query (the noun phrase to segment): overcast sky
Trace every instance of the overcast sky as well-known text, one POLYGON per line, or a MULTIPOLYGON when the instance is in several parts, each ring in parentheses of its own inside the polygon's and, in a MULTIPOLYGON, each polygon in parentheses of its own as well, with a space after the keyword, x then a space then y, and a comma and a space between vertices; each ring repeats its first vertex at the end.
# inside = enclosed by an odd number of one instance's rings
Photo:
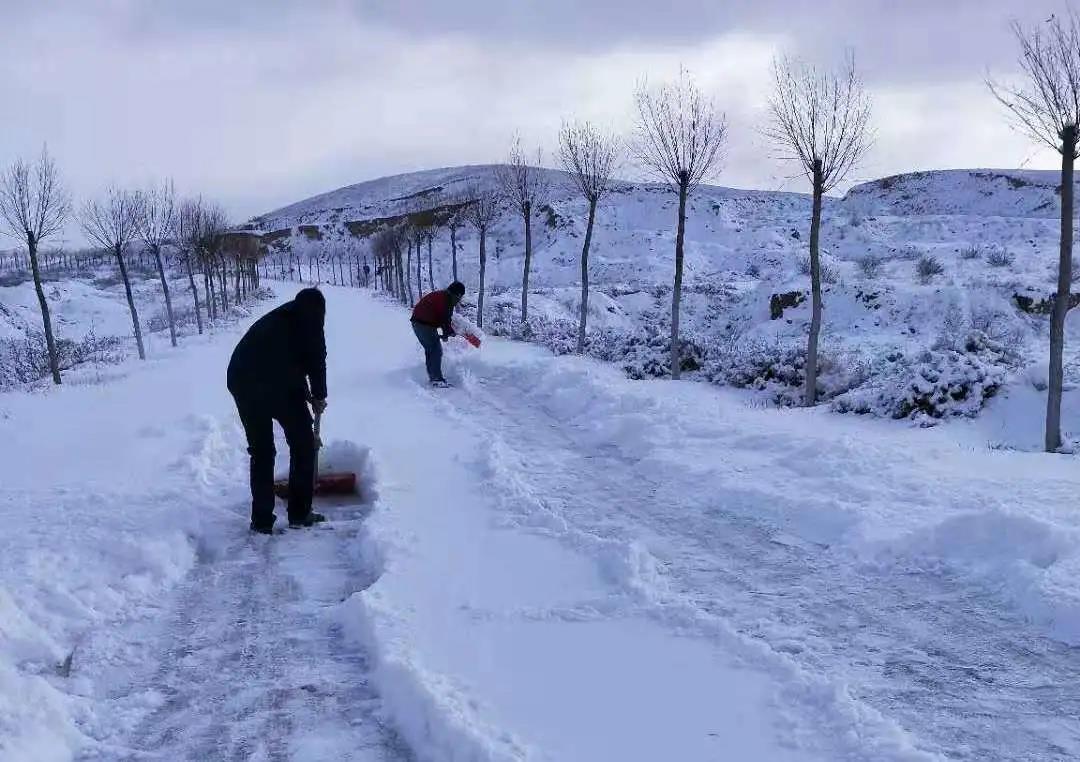
POLYGON ((1039 23, 1063 5, 1033 0, 390 0, 0 0, 6 7, 0 31, 0 96, 5 107, 0 137, 0 163, 35 152, 46 142, 78 201, 112 183, 132 185, 171 175, 182 192, 200 192, 221 200, 238 220, 332 188, 387 174, 440 166, 499 161, 516 133, 550 151, 563 117, 586 117, 625 131, 632 124, 634 83, 646 74, 653 82, 673 77, 685 65, 728 116, 731 137, 719 184, 768 189, 802 189, 791 168, 776 162, 761 136, 770 62, 780 51, 831 66, 851 47, 873 96, 875 144, 854 181, 905 171, 955 167, 1054 167, 1056 157, 1011 130, 983 83, 987 73, 1007 78, 1015 69, 1015 48, 1008 22, 1039 23))

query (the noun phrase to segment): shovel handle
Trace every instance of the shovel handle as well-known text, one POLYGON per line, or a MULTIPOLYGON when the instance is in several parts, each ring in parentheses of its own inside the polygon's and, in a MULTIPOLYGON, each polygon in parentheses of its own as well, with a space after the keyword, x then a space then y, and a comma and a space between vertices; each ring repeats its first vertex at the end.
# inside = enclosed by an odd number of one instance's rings
POLYGON ((322 413, 314 410, 313 424, 314 450, 313 487, 313 493, 318 483, 319 463, 319 452, 322 446, 321 435, 321 423, 322 413))

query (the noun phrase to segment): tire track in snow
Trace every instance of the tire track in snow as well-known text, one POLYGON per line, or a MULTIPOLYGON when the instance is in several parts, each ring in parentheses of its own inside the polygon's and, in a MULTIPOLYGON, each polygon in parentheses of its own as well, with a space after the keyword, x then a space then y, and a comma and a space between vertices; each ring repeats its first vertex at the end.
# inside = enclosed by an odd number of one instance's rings
MULTIPOLYGON (((486 366, 484 382, 468 381, 463 395, 448 394, 447 401, 465 419, 492 432, 492 439, 514 450, 524 467, 517 473, 547 515, 540 520, 548 530, 563 520, 573 531, 645 544, 662 562, 665 581, 702 612, 728 622, 738 633, 767 645, 812 674, 821 676, 910 731, 927 752, 961 760, 1072 760, 1080 744, 1075 718, 1080 714, 1080 662, 1076 650, 1038 634, 1017 613, 1002 607, 997 592, 942 567, 861 562, 847 553, 795 539, 747 513, 745 507, 777 499, 776 483, 789 477, 780 466, 734 483, 669 467, 652 473, 610 448, 597 448, 582 430, 550 416, 522 395, 513 371, 486 366)), ((746 433, 719 429, 718 458, 746 433)), ((529 513, 519 505, 510 510, 529 513)))

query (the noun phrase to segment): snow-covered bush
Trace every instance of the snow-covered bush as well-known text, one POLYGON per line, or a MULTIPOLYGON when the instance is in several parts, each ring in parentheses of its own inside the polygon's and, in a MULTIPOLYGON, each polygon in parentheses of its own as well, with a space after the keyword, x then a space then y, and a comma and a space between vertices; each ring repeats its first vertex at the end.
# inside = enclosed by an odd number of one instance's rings
POLYGON ((1010 252, 1002 245, 993 249, 987 257, 987 262, 990 266, 1002 268, 1011 267, 1015 261, 1015 255, 1010 252))
MULTIPOLYGON (((587 353, 598 359, 618 364, 630 378, 638 379, 666 377, 670 375, 670 329, 661 322, 648 322, 638 331, 630 334, 612 329, 605 329, 590 335, 587 345, 587 353)), ((705 364, 705 353, 699 343, 692 337, 684 335, 680 338, 681 368, 684 373, 692 373, 701 369, 705 364)))
POLYGON ((917 261, 916 268, 916 273, 921 283, 926 284, 930 283, 934 277, 944 272, 944 267, 938 259, 931 255, 924 255, 917 261))
POLYGON ((868 253, 858 260, 858 266, 864 277, 868 279, 875 279, 879 277, 882 271, 884 264, 884 260, 879 256, 873 253, 868 253))
MULTIPOLYGON (((823 259, 820 263, 821 277, 823 283, 834 284, 838 282, 839 278, 836 269, 823 259)), ((811 262, 809 256, 799 258, 798 267, 799 273, 808 277, 811 275, 811 262)))
MULTIPOLYGON (((777 405, 796 405, 802 403, 802 390, 805 383, 806 346, 763 341, 741 342, 723 351, 710 354, 706 368, 707 377, 713 382, 768 392, 777 405)), ((828 400, 863 383, 867 379, 868 366, 856 356, 845 353, 820 352, 817 389, 819 400, 828 400)))
MULTIPOLYGON (((46 340, 43 331, 30 331, 22 338, 0 340, 0 388, 8 388, 23 384, 30 384, 51 376, 46 340)), ((121 337, 115 336, 99 337, 91 330, 81 341, 59 338, 55 339, 60 370, 66 371, 87 363, 108 364, 118 363, 123 357, 121 346, 121 337)))
MULTIPOLYGON (((174 320, 178 333, 189 333, 197 324, 193 305, 187 304, 180 306, 174 304, 173 311, 174 320)), ((167 312, 162 308, 148 318, 147 327, 150 333, 166 332, 169 328, 167 312)))
POLYGON ((910 359, 898 351, 884 356, 873 370, 869 382, 837 397, 832 403, 836 411, 878 415, 898 419, 910 418, 927 425, 946 417, 976 415, 1004 384, 1014 360, 1010 350, 978 332, 971 332, 960 348, 942 346, 921 352, 910 359))
POLYGON ((974 260, 982 258, 982 251, 980 247, 974 244, 961 249, 960 257, 965 260, 974 260))

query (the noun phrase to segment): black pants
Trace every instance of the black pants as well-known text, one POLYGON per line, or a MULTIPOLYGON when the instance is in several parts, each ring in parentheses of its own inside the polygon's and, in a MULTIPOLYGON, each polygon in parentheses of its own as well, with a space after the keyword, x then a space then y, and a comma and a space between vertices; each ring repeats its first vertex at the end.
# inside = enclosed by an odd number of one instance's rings
POLYGON ((442 352, 441 340, 436 328, 420 323, 412 322, 414 332, 418 340, 424 349, 427 373, 430 381, 443 381, 442 368, 442 352))
POLYGON ((233 393, 247 439, 250 458, 250 485, 252 500, 251 521, 257 527, 271 527, 275 519, 274 513, 275 497, 273 490, 275 458, 276 453, 273 432, 274 420, 281 424, 290 452, 288 515, 290 521, 302 520, 311 512, 315 462, 315 445, 311 414, 306 401, 301 398, 272 402, 250 399, 233 393))

